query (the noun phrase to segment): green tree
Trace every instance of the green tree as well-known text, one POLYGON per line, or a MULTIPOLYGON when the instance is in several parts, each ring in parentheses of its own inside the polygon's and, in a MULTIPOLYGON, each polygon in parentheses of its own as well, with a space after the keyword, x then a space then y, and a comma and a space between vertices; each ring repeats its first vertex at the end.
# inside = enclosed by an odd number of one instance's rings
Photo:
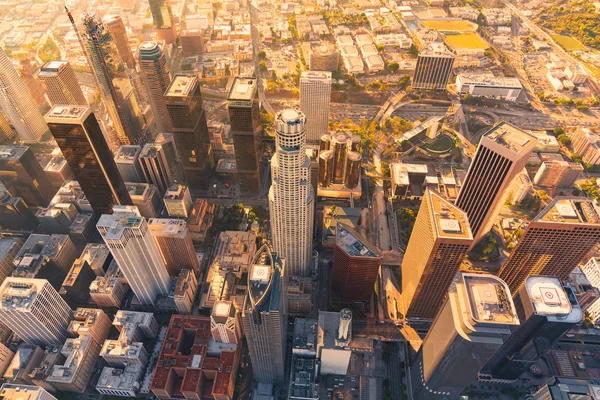
POLYGON ((411 56, 417 57, 419 53, 418 49, 417 48, 413 42, 410 47, 408 51, 408 54, 413 55, 411 56))
POLYGON ((60 51, 58 46, 52 38, 48 36, 42 46, 39 48, 38 55, 42 61, 46 62, 54 60, 60 60, 61 58, 60 51))
POLYGON ((257 54, 257 55, 260 60, 264 60, 266 57, 266 52, 262 50, 260 50, 257 54))
POLYGON ((553 129, 554 136, 555 136, 559 137, 558 136, 565 133, 563 128, 561 127, 557 127, 553 129))
POLYGON ((571 144, 571 138, 567 135, 563 133, 564 134, 559 134, 557 138, 563 145, 567 146, 571 144))
POLYGON ((261 60, 259 63, 259 71, 265 73, 263 72, 267 72, 268 69, 266 64, 264 60, 261 60))
POLYGON ((395 72, 399 69, 399 64, 396 62, 390 62, 388 65, 388 69, 389 67, 390 71, 395 72))

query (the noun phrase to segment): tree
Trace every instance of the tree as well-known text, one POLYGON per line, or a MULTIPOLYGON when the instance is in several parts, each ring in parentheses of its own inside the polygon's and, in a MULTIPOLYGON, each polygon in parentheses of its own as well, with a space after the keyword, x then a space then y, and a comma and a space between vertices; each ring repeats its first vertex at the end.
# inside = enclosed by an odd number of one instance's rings
POLYGON ((384 50, 384 46, 382 45, 377 45, 377 49, 379 53, 382 53, 384 50))
POLYGON ((571 138, 567 135, 563 133, 564 134, 559 134, 557 138, 563 145, 567 146, 571 144, 571 138))
POLYGON ((259 63, 259 71, 265 73, 268 69, 264 60, 261 60, 259 63))
POLYGON ((563 128, 561 127, 557 127, 553 129, 554 136, 555 136, 559 137, 558 136, 565 133, 563 128))
POLYGON ((49 35, 45 41, 43 45, 39 49, 38 54, 41 60, 45 62, 61 59, 60 51, 57 44, 55 42, 49 35))
POLYGON ((418 56, 419 52, 417 48, 413 42, 410 47, 408 51, 408 55, 409 54, 415 57, 418 56))
POLYGON ((266 57, 266 52, 262 50, 260 50, 257 54, 257 55, 260 60, 264 60, 266 57))
POLYGON ((396 62, 391 62, 388 64, 388 68, 393 72, 397 71, 399 68, 399 64, 396 62))

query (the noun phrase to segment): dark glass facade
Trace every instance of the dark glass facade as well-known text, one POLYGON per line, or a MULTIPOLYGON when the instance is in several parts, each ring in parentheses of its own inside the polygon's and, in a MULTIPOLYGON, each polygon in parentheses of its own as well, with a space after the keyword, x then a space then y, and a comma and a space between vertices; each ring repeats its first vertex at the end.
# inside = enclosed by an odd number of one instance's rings
POLYGON ((89 114, 83 123, 49 123, 49 127, 71 168, 76 179, 79 183, 95 213, 100 214, 110 213, 113 205, 132 205, 131 199, 113 158, 112 154, 105 140, 94 114, 89 114))
POLYGON ((0 180, 11 194, 11 195, 21 197, 28 207, 46 207, 49 203, 56 192, 53 187, 49 179, 36 159, 33 153, 29 148, 20 146, 1 146, 0 153, 7 153, 6 155, 0 154, 0 180))

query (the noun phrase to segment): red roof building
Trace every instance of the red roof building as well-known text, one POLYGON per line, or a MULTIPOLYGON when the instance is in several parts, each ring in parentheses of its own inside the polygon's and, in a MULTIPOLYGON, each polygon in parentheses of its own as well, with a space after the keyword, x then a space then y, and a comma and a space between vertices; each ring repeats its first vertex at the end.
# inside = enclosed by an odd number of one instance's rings
POLYGON ((159 399, 197 399, 232 400, 239 358, 240 345, 236 347, 232 345, 226 350, 219 349, 218 345, 211 344, 211 317, 183 315, 172 315, 151 384, 151 390, 159 399))

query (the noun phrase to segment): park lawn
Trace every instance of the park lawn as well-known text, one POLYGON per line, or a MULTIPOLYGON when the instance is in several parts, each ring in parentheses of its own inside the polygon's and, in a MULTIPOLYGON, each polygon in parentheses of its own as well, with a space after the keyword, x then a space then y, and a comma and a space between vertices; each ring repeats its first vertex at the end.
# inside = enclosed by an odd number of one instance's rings
POLYGON ((430 29, 434 29, 440 31, 476 31, 478 25, 469 21, 459 20, 453 21, 439 20, 429 20, 422 22, 423 27, 430 29))
POLYGON ((444 35, 449 45, 455 50, 460 49, 486 49, 490 47, 489 44, 476 33, 464 33, 460 34, 444 35))
POLYGON ((567 51, 586 50, 586 47, 576 39, 572 37, 567 35, 554 34, 550 36, 554 39, 555 43, 556 42, 567 51))

